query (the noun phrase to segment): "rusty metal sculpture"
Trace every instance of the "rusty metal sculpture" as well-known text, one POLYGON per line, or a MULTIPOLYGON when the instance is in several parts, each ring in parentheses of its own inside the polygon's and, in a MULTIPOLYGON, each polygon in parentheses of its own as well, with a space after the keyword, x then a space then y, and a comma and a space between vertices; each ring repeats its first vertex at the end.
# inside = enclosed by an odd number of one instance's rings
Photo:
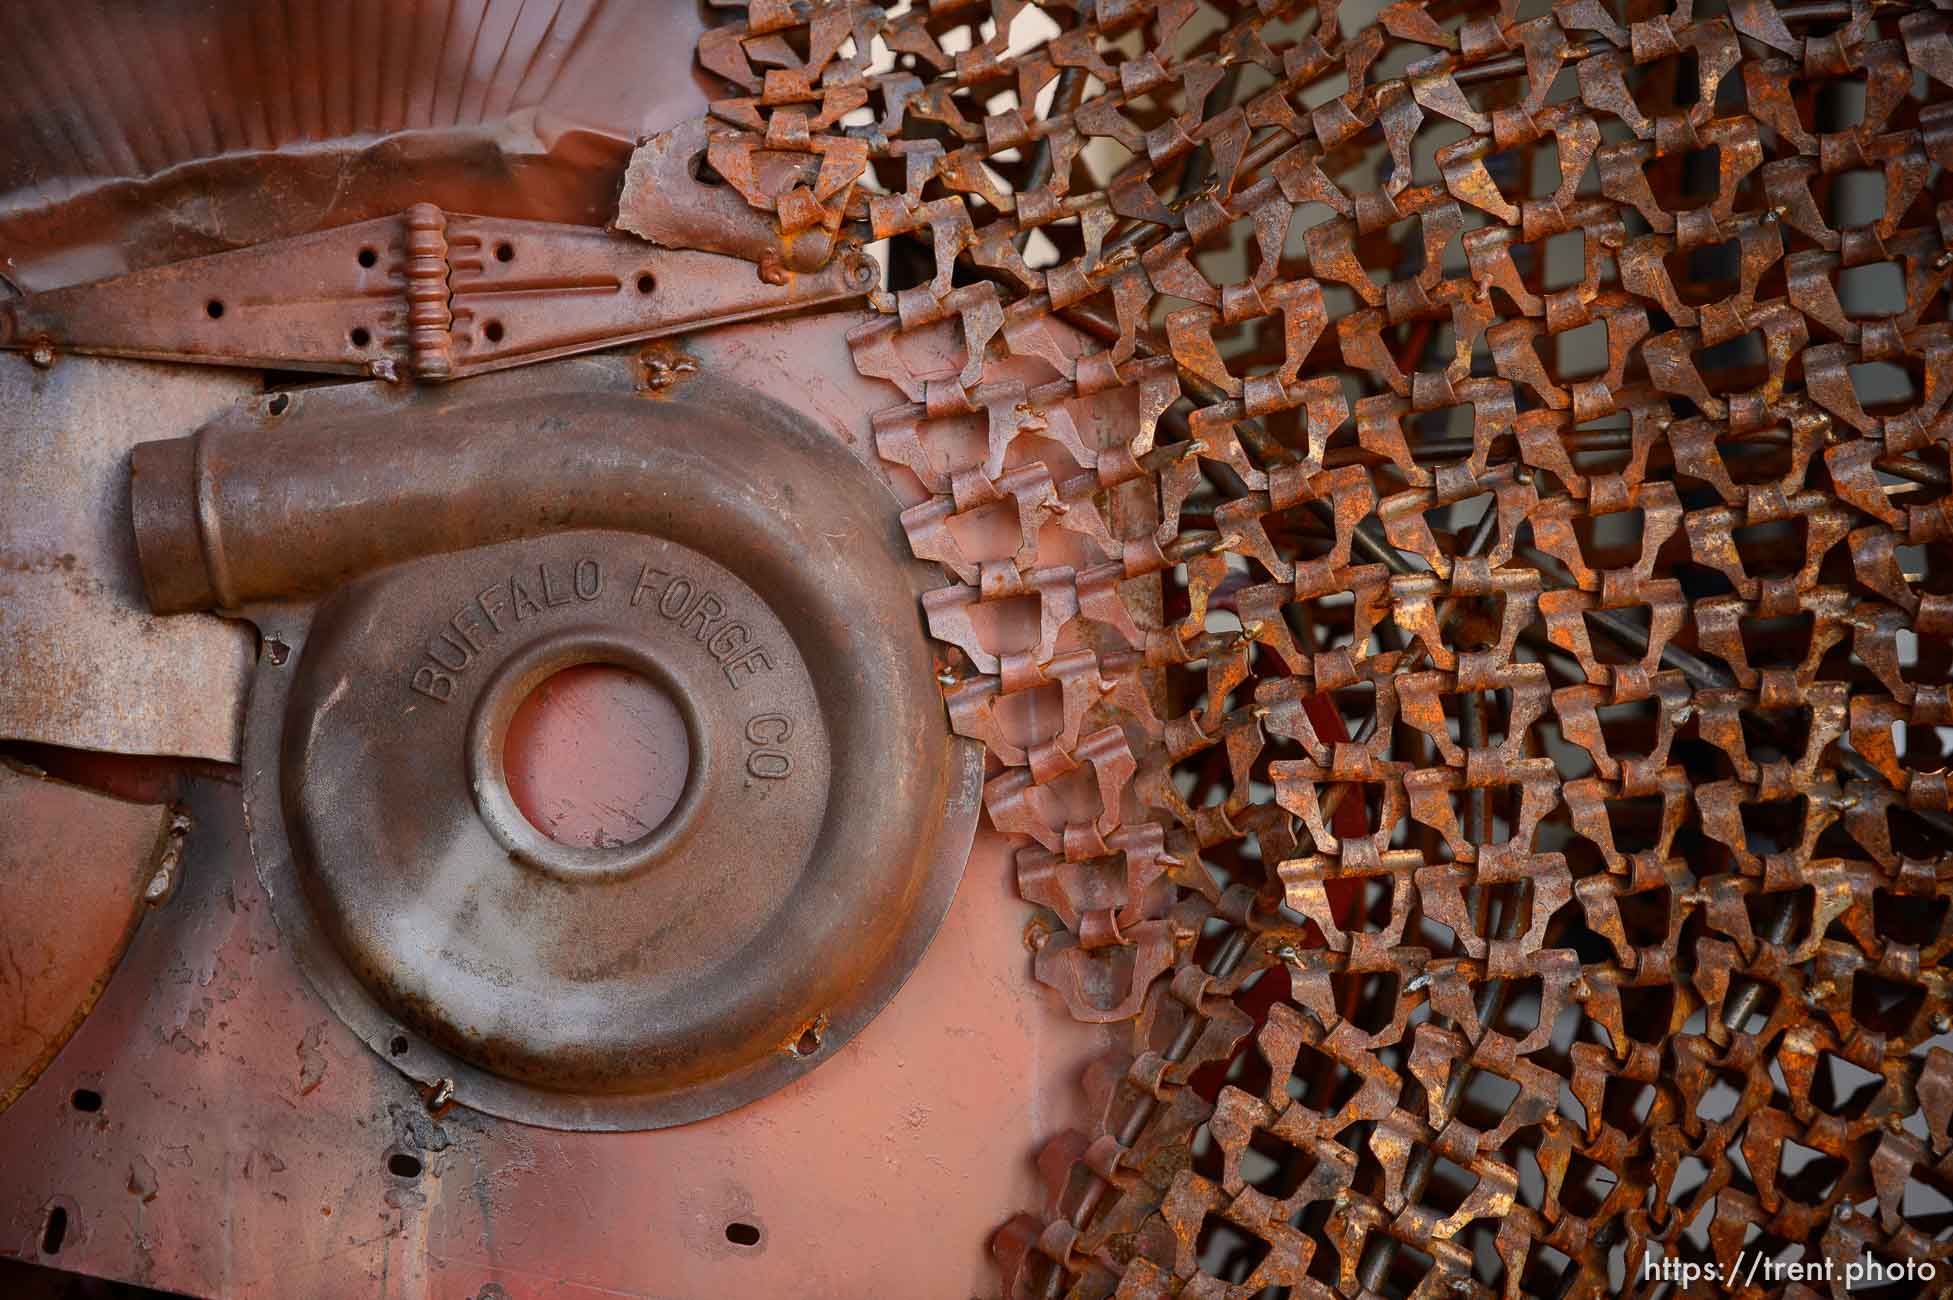
MULTIPOLYGON (((1943 1203, 1953 1187, 1953 1002, 1942 960, 1953 945, 1953 686, 1953 337, 1946 288, 1953 271, 1953 19, 1927 3, 1603 0, 1356 5, 1196 0, 949 0, 893 6, 723 0, 696 58, 722 91, 708 114, 644 142, 630 162, 612 232, 448 214, 435 206, 23 297, 0 343, 42 359, 71 350, 435 381, 863 293, 862 243, 882 240, 888 274, 846 344, 860 379, 889 397, 858 429, 901 493, 908 546, 953 581, 922 596, 951 728, 988 749, 983 805, 1013 843, 1037 979, 1079 1019, 1124 1035, 1082 1080, 1092 1126, 1055 1137, 1036 1158, 1046 1198, 993 1239, 1008 1297, 1586 1296, 1659 1290, 1676 1260, 1727 1293, 1816 1296, 1865 1259, 1953 1280, 1943 1203), (568 257, 589 274, 537 287, 505 238, 568 257), (317 257, 316 293, 280 295, 280 280, 317 257), (490 305, 528 312, 505 343, 490 305)), ((139 451, 136 529, 157 610, 324 593, 356 571, 327 554, 258 556, 242 590, 210 532, 228 517, 188 441, 139 451)), ((700 371, 686 353, 587 363, 592 384, 662 391, 700 371)), ((482 1050, 431 1013, 417 1029, 467 1060, 482 1050)), ((565 1121, 481 1079, 488 1109, 565 1121)), ((639 1109, 600 1128, 682 1119, 718 1104, 639 1109)), ((319 404, 412 408, 384 391, 319 404)), ((393 1031, 331 1000, 369 1042, 393 1031)))
MULTIPOLYGON (((1948 638, 1953 629, 1948 398, 1953 52, 1947 17, 1922 5, 1736 0, 1713 16, 1682 3, 1390 4, 1370 26, 1339 25, 1338 3, 1222 7, 1181 0, 1048 6, 1056 33, 1024 49, 1022 3, 809 7, 756 0, 698 51, 727 86, 697 158, 660 142, 640 163, 713 175, 749 205, 748 256, 793 265, 812 236, 869 224, 899 276, 851 339, 856 365, 904 393, 873 421, 877 448, 929 493, 902 517, 915 551, 958 579, 926 600, 932 632, 962 652, 947 698, 956 729, 990 747, 989 816, 1020 837, 1019 889, 1044 911, 1035 971, 1083 1019, 1130 1023, 1129 1049, 1090 1078, 1098 1129, 1057 1138, 1040 1158, 1050 1198, 997 1237, 1011 1296, 1598 1295, 1670 1255, 1733 1265, 1757 1240, 1791 1259, 1940 1261, 1953 1252, 1905 1189, 1948 1184, 1953 1054, 1929 1039, 1948 1024, 1948 638), (1840 283, 1873 266, 1903 278, 1900 306, 1854 317, 1840 283), (960 368, 914 369, 903 344, 927 329, 960 330, 960 368), (1844 185, 1869 173, 1884 211, 1843 225, 1844 185), (1835 130, 1813 103, 1861 85, 1863 120, 1835 130), (1051 344, 1052 316, 1104 341, 1074 358, 1051 344), (1605 361, 1569 367, 1569 335, 1599 327, 1605 361), (1863 365, 1899 371, 1900 392, 1872 401, 1863 365), (1001 376, 1004 357, 1043 363, 1043 383, 1001 376), (1570 276, 1547 265, 1554 240, 1579 247, 1570 276), (1094 183, 1081 154, 1129 159, 1094 183)), ((658 230, 686 191, 675 183, 626 191, 624 224, 658 230)))

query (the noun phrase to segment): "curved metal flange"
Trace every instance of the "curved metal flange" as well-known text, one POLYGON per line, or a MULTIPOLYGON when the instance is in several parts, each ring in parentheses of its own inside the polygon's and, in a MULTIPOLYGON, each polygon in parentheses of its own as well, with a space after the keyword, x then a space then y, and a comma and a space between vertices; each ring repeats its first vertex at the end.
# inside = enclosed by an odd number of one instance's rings
POLYGON ((4 1110, 37 1079, 94 1007, 150 904, 168 889, 169 861, 180 846, 181 833, 168 805, 132 802, 45 777, 37 771, 0 760, 0 926, 0 1004, 8 1009, 0 1019, 0 1112, 4 1110))

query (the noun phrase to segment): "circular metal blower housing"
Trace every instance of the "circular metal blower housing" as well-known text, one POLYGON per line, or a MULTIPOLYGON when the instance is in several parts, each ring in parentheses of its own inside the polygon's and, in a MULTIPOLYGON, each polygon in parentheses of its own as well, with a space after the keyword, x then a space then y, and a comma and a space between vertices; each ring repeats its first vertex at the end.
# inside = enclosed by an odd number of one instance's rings
POLYGON ((576 384, 551 384, 549 370, 424 397, 316 394, 272 428, 248 422, 138 449, 136 511, 147 580, 159 600, 242 609, 268 638, 248 712, 245 764, 253 849, 280 924, 321 993, 368 1043, 411 1075, 493 1114, 553 1126, 606 1129, 666 1126, 718 1113, 768 1092, 814 1066, 878 1012, 920 956, 953 895, 972 836, 981 770, 976 745, 949 735, 916 605, 929 580, 892 523, 889 489, 837 442, 794 412, 705 375, 659 397, 639 391, 625 362, 576 362, 576 384), (558 843, 520 811, 503 762, 511 718, 538 685, 564 668, 614 664, 651 681, 679 706, 690 760, 674 807, 654 828, 627 843, 558 843))

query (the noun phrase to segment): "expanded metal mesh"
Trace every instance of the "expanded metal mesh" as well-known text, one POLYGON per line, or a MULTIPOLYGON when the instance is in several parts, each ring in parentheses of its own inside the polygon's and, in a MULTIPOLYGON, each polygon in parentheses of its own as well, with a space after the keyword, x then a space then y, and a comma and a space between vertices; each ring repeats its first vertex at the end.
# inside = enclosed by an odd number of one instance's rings
POLYGON ((1097 1129, 1058 1137, 1039 1157, 1050 1199, 997 1235, 1010 1296, 1653 1295, 1678 1259, 1722 1270, 1694 1293, 1840 1294, 1848 1261, 1948 1261, 1953 1055, 1933 1040, 1947 1025, 1953 521, 1948 495, 1953 40, 1928 5, 1614 0, 1355 6, 1136 0, 855 5, 753 0, 700 44, 699 62, 728 85, 701 166, 793 233, 868 229, 891 250, 881 317, 850 336, 857 367, 907 395, 874 419, 875 446, 917 494, 902 520, 916 552, 956 578, 925 602, 931 632, 954 649, 944 691, 956 729, 989 745, 988 815, 1013 835, 1038 975, 1083 1019, 1127 1024, 1130 1045, 1087 1078, 1097 1129), (1831 1259, 1835 1282, 1741 1269, 1831 1259))

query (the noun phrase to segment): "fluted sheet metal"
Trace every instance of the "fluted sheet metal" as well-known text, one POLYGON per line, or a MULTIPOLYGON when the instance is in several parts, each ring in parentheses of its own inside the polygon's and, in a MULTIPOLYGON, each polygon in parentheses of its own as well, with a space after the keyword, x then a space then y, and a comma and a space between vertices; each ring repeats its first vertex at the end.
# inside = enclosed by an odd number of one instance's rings
POLYGON ((131 268, 378 215, 419 199, 490 214, 600 224, 608 215, 622 158, 636 139, 703 109, 689 56, 703 25, 696 5, 665 0, 625 3, 614 0, 175 0, 160 5, 81 0, 17 0, 0 13, 0 270, 23 291, 82 282, 131 268))

